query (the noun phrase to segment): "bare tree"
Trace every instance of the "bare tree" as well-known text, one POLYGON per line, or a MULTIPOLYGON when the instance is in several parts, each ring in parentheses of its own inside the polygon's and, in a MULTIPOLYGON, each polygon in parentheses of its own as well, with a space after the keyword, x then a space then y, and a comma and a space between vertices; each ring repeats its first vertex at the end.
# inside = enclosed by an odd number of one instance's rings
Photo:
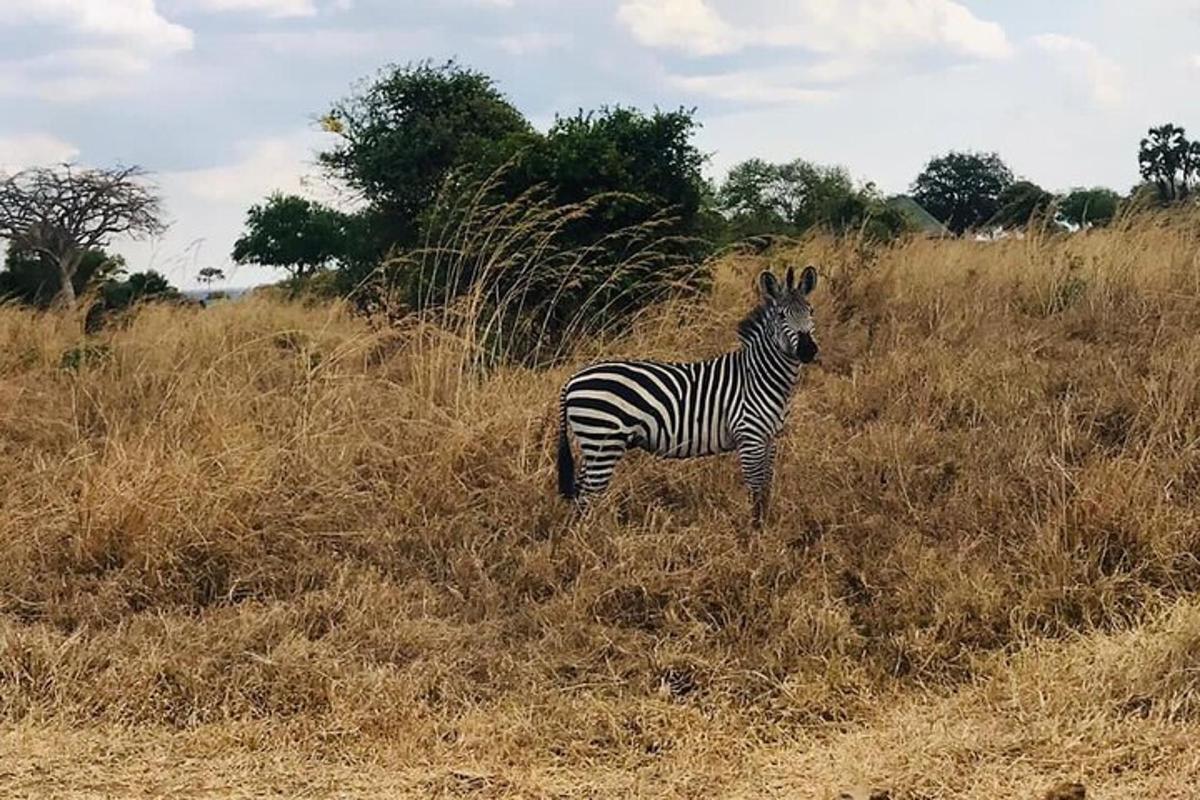
POLYGON ((112 169, 78 169, 69 164, 56 168, 31 168, 9 176, 0 175, 0 236, 21 249, 42 254, 58 267, 60 282, 58 303, 72 308, 76 300, 72 280, 87 251, 105 248, 115 236, 130 236, 136 238, 155 235, 163 231, 161 202, 157 193, 143 182, 146 173, 138 167, 123 167, 112 169))

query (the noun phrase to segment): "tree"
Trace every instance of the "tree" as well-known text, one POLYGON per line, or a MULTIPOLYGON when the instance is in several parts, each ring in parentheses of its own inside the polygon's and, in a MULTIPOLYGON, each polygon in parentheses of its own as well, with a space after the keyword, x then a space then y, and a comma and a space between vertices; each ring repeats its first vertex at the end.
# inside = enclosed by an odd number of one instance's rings
POLYGON ((1107 225, 1116 215, 1121 201, 1120 195, 1111 189, 1096 187, 1094 188, 1074 188, 1061 199, 1058 205, 1059 215, 1064 222, 1085 229, 1090 227, 1107 225))
MULTIPOLYGON (((6 255, 4 269, 0 271, 0 299, 9 299, 41 308, 48 307, 61 292, 61 274, 55 263, 43 253, 29 251, 10 246, 6 255)), ((115 278, 124 272, 125 262, 121 256, 110 255, 101 250, 88 250, 82 256, 72 279, 72 290, 76 296, 84 292, 89 286, 106 282, 115 278)))
POLYGON ((246 232, 236 240, 232 254, 233 260, 239 264, 252 263, 285 269, 296 282, 341 256, 345 248, 346 217, 339 212, 302 197, 275 193, 263 203, 251 207, 247 213, 246 232))
POLYGON ((34 168, 0 179, 0 238, 8 239, 14 248, 43 255, 59 274, 58 302, 72 308, 76 299, 75 277, 88 252, 103 249, 118 235, 137 237, 156 235, 164 230, 159 196, 143 182, 146 173, 137 167, 109 169, 77 169, 69 164, 58 168, 34 168))
POLYGON ((718 204, 742 233, 788 232, 799 233, 818 216, 815 207, 818 193, 828 194, 829 184, 842 182, 843 173, 816 166, 799 159, 783 164, 774 164, 756 158, 734 165, 718 190, 718 204))
POLYGON ((704 209, 708 188, 701 172, 705 158, 692 141, 697 125, 692 110, 643 112, 619 106, 557 118, 546 134, 518 133, 492 144, 478 161, 449 173, 439 202, 422 214, 419 227, 433 243, 444 239, 444 231, 460 232, 479 223, 462 224, 462 215, 480 204, 493 209, 498 220, 525 208, 530 212, 522 223, 502 236, 541 244, 511 255, 509 270, 494 271, 494 258, 461 257, 466 248, 489 245, 493 236, 466 237, 452 258, 443 258, 439 268, 422 270, 404 291, 411 305, 423 304, 422 298, 450 298, 472 286, 487 272, 489 295, 501 298, 520 283, 521 313, 542 318, 551 337, 569 323, 585 302, 598 309, 594 317, 611 322, 661 297, 667 289, 697 288, 707 275, 702 263, 709 247, 704 209), (626 267, 640 253, 642 268, 626 267))
POLYGON ((1014 182, 1012 172, 995 153, 952 152, 944 156, 931 160, 913 183, 911 192, 914 199, 956 234, 991 220, 1000 209, 1000 194, 1014 182))
POLYGON ((719 208, 728 217, 735 236, 770 234, 798 234, 814 226, 824 226, 837 233, 867 228, 873 234, 886 239, 907 227, 902 217, 888 205, 871 184, 856 188, 845 168, 816 165, 800 159, 781 164, 772 164, 759 159, 752 159, 734 166, 718 191, 717 200, 719 208))
POLYGON ((527 121, 495 87, 491 78, 450 61, 437 67, 428 62, 386 68, 376 80, 334 106, 324 119, 325 129, 340 137, 340 144, 319 155, 319 161, 330 173, 358 191, 381 212, 393 228, 389 237, 402 245, 416 242, 416 219, 431 206, 447 174, 453 169, 479 160, 490 145, 513 134, 532 131, 527 121))
POLYGON ((1157 188, 1160 202, 1165 205, 1185 200, 1191 192, 1193 181, 1200 178, 1200 142, 1190 142, 1186 137, 1186 132, 1184 128, 1169 123, 1149 129, 1148 136, 1140 141, 1138 158, 1140 173, 1145 180, 1153 183, 1157 188))
POLYGON ((346 233, 338 261, 336 286, 367 307, 380 307, 382 297, 394 309, 447 301, 468 290, 480 290, 498 308, 508 296, 521 298, 506 306, 504 326, 531 324, 530 341, 553 340, 556 333, 569 330, 583 307, 594 308, 587 321, 612 321, 672 290, 701 285, 711 229, 710 192, 702 173, 705 157, 695 146, 696 119, 690 110, 644 112, 619 107, 558 117, 545 134, 535 131, 486 76, 452 62, 391 67, 338 104, 323 119, 324 128, 337 137, 336 145, 318 156, 326 171, 359 192, 366 207, 344 219, 346 233))
POLYGON ((998 196, 999 211, 987 222, 1006 228, 1023 227, 1036 221, 1044 221, 1051 216, 1051 211, 1057 200, 1055 195, 1030 181, 1020 180, 1009 185, 998 196))
POLYGON ((515 198, 536 186, 547 186, 557 204, 565 205, 583 202, 604 194, 628 196, 624 199, 612 197, 602 218, 593 218, 591 226, 580 227, 581 240, 591 240, 624 224, 634 224, 658 212, 669 212, 678 222, 668 230, 671 235, 698 233, 698 217, 705 189, 702 169, 705 158, 692 141, 698 126, 692 110, 656 111, 650 114, 626 107, 606 107, 596 111, 557 118, 546 135, 517 134, 491 148, 481 167, 471 170, 476 180, 516 155, 516 164, 502 175, 500 191, 505 198, 515 198))
POLYGON ((204 285, 209 286, 216 282, 222 282, 226 280, 226 275, 222 269, 213 267, 204 267, 198 273, 197 280, 204 285))

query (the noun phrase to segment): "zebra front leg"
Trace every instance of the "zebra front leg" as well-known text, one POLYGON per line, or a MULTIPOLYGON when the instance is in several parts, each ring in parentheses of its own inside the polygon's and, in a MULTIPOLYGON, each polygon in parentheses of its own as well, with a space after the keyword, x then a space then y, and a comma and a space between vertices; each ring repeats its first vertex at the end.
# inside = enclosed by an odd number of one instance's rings
POLYGON ((756 492, 752 491, 752 502, 753 506, 751 523, 752 529, 757 531, 762 529, 769 503, 769 489, 765 488, 756 492))
POLYGON ((773 471, 774 441, 747 437, 737 448, 742 469, 744 481, 751 495, 752 503, 751 527, 755 530, 761 530, 766 514, 773 471))

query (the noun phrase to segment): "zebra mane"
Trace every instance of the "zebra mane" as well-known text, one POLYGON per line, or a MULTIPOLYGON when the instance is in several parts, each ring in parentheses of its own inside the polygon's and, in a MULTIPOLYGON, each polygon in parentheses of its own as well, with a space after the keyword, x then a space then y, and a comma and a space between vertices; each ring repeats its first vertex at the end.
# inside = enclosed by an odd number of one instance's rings
POLYGON ((737 327, 737 333, 740 341, 747 343, 753 340, 754 336, 762 330, 766 318, 768 306, 766 303, 760 302, 740 321, 737 327))

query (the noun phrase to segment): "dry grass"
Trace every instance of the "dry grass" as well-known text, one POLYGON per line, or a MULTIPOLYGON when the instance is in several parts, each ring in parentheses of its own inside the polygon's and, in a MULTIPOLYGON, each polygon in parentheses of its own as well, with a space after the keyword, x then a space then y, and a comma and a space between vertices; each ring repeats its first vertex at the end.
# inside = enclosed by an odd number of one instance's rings
MULTIPOLYGON (((1200 606, 1200 224, 1141 222, 1078 237, 985 243, 916 241, 873 254, 815 239, 790 255, 824 267, 815 302, 825 365, 806 374, 782 449, 769 529, 748 549, 738 543, 748 507, 732 460, 625 462, 607 502, 578 524, 552 492, 551 436, 558 387, 570 369, 483 371, 462 339, 430 325, 378 331, 342 310, 252 300, 201 311, 151 308, 82 351, 76 320, 0 308, 0 784, 6 795, 285 796, 830 796, 857 783, 891 786, 893 798, 1033 797, 1059 779, 1083 780, 1094 797, 1184 797, 1200 776, 1200 606)), ((573 366, 602 353, 690 359, 730 347, 761 259, 731 258, 719 264, 710 300, 656 308, 630 335, 578 351, 573 366)))

